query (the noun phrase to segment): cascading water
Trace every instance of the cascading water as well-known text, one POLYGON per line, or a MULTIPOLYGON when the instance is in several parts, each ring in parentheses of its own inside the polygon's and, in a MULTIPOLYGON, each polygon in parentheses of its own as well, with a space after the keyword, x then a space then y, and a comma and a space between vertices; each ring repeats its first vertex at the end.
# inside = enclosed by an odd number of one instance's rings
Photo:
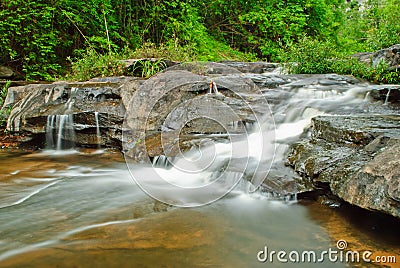
MULTIPOLYGON (((140 266, 147 265, 157 267, 258 267, 273 266, 286 267, 288 263, 281 263, 275 258, 273 263, 257 263, 257 254, 262 249, 305 252, 337 249, 336 239, 345 239, 350 242, 353 250, 367 249, 380 254, 399 256, 398 237, 398 220, 391 229, 381 224, 382 218, 371 224, 363 222, 364 230, 360 228, 359 215, 343 207, 339 212, 312 202, 305 205, 286 205, 296 200, 296 193, 282 196, 274 190, 248 193, 253 190, 247 178, 252 177, 258 163, 267 168, 258 170, 256 179, 277 184, 288 175, 283 163, 289 145, 296 142, 310 124, 310 119, 316 115, 371 113, 376 112, 367 97, 368 89, 351 85, 322 86, 311 84, 297 88, 293 83, 274 89, 267 89, 262 92, 270 102, 275 121, 276 130, 261 120, 253 124, 246 121, 233 121, 228 126, 236 130, 231 140, 223 139, 225 135, 208 135, 199 143, 193 144, 193 148, 181 156, 170 158, 163 156, 154 157, 152 167, 140 164, 134 167, 169 198, 178 196, 184 200, 198 199, 198 203, 202 203, 202 197, 211 194, 205 189, 197 192, 191 197, 186 192, 164 191, 170 186, 153 180, 152 169, 171 182, 188 188, 209 183, 219 178, 221 173, 225 173, 223 178, 228 186, 238 181, 237 187, 216 203, 194 209, 178 209, 167 206, 148 197, 137 184, 133 184, 119 153, 96 155, 77 151, 78 157, 53 156, 49 158, 40 154, 11 155, 6 150, 0 151, 0 207, 1 211, 0 224, 0 266, 5 267, 80 266, 99 267, 106 265, 110 267, 140 266), (261 146, 272 130, 277 136, 265 146, 266 154, 260 154, 261 146), (189 167, 200 172, 189 174, 179 170, 179 166, 189 167), (243 162, 248 162, 245 172, 241 172, 243 162), (208 159, 213 159, 212 164, 202 166, 208 159), (244 129, 250 130, 248 135, 240 135, 244 129), (287 202, 277 202, 270 199, 280 199, 287 202), (267 164, 273 160, 271 171, 267 164), (192 160, 202 159, 194 165, 192 160), (232 153, 234 147, 239 150, 232 153)), ((66 142, 74 139, 72 114, 48 116, 46 129, 48 148, 58 149, 65 148, 66 142)), ((297 267, 348 267, 351 263, 329 262, 326 257, 323 261, 292 263, 297 267)), ((104 119, 97 114, 96 126, 104 119)), ((218 186, 225 187, 222 181, 218 186)))
POLYGON ((57 150, 68 149, 74 147, 74 145, 76 138, 73 119, 73 114, 65 114, 63 115, 50 115, 47 117, 46 134, 46 149, 53 149, 57 150))
POLYGON ((96 134, 98 147, 100 147, 101 141, 101 135, 99 123, 99 114, 100 113, 96 112, 93 114, 95 115, 96 129, 96 134))
POLYGON ((78 89, 73 87, 71 90, 70 96, 68 100, 65 104, 66 111, 64 114, 50 115, 47 116, 46 131, 46 149, 60 150, 73 148, 75 144, 76 137, 74 125, 73 114, 70 112, 74 104, 74 98, 78 89))
POLYGON ((384 105, 388 105, 389 97, 390 97, 391 89, 389 88, 387 93, 386 96, 384 103, 384 105))
MULTIPOLYGON (((165 199, 179 197, 179 202, 184 203, 196 196, 196 200, 207 200, 209 193, 206 189, 202 189, 195 193, 190 193, 190 198, 180 191, 170 188, 168 184, 185 188, 201 188, 217 181, 216 187, 221 187, 221 191, 227 191, 226 185, 230 185, 230 182, 238 181, 236 188, 233 192, 262 196, 289 201, 295 201, 297 191, 293 176, 296 176, 291 169, 285 166, 286 154, 290 145, 298 139, 310 125, 312 118, 319 115, 364 113, 366 104, 365 99, 368 89, 364 87, 358 87, 350 84, 340 87, 307 85, 303 87, 295 87, 289 84, 280 89, 276 94, 286 95, 278 102, 270 106, 275 120, 275 130, 269 122, 256 122, 247 135, 234 135, 229 142, 207 142, 197 150, 190 150, 184 154, 169 160, 167 165, 165 156, 154 157, 153 167, 158 175, 163 178, 163 183, 147 181, 150 188, 165 199), (257 189, 252 185, 260 185, 263 180, 263 186, 257 189), (188 170, 197 172, 184 172, 188 170)), ((155 176, 149 168, 145 166, 134 167, 138 173, 144 174, 147 179, 155 176)), ((238 124, 232 121, 231 126, 235 129, 238 124)))

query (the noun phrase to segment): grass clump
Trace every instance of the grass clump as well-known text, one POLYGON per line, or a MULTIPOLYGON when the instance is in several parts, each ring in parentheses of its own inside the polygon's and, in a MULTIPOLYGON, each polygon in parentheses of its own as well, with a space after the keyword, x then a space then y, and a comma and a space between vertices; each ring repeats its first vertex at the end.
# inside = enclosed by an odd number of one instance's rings
POLYGON ((200 61, 214 61, 229 60, 246 61, 257 59, 253 54, 239 52, 232 49, 230 47, 210 38, 208 46, 195 47, 187 46, 178 46, 162 44, 158 46, 151 43, 147 43, 135 50, 125 49, 120 52, 113 52, 104 54, 100 54, 93 49, 89 49, 73 58, 68 58, 71 65, 70 72, 65 75, 65 79, 70 80, 84 81, 96 77, 101 77, 130 75, 148 78, 155 74, 167 68, 165 61, 187 62, 200 61), (131 68, 126 68, 125 59, 138 59, 131 68))

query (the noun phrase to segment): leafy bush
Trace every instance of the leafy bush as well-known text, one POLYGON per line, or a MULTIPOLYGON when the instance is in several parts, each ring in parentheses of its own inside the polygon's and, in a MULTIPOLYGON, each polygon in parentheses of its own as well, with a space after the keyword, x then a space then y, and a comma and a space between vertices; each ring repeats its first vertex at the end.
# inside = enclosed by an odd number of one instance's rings
POLYGON ((133 73, 139 71, 142 78, 143 77, 148 78, 161 71, 167 68, 167 66, 163 60, 159 59, 155 61, 144 60, 140 60, 136 61, 131 71, 133 73))
POLYGON ((350 52, 374 51, 400 43, 400 25, 398 22, 400 11, 399 0, 368 0, 363 3, 363 6, 354 1, 346 2, 342 7, 344 15, 344 19, 338 35, 338 38, 341 45, 350 52))
POLYGON ((252 55, 234 51, 210 38, 211 47, 193 48, 189 49, 189 46, 169 46, 162 44, 158 47, 151 43, 147 43, 137 50, 131 51, 128 47, 119 53, 107 53, 103 55, 99 54, 96 50, 90 49, 75 56, 75 58, 68 58, 71 64, 71 71, 65 75, 64 79, 71 80, 76 80, 83 81, 95 77, 117 76, 124 75, 138 75, 147 78, 160 71, 166 68, 161 60, 181 61, 179 62, 192 61, 203 61, 212 59, 216 61, 223 60, 237 60, 242 61, 256 58, 252 55), (134 58, 139 59, 131 70, 126 70, 125 65, 122 60, 134 58), (145 60, 139 60, 144 58, 154 58, 159 59, 153 62, 145 60), (214 49, 211 48, 215 45, 214 49))
POLYGON ((93 49, 89 49, 76 60, 69 59, 72 65, 71 72, 65 76, 65 79, 82 81, 90 79, 96 77, 119 76, 124 74, 124 65, 121 61, 120 55, 114 53, 101 55, 93 49))
POLYGON ((331 42, 314 40, 305 38, 296 46, 289 47, 286 55, 287 66, 290 72, 297 73, 312 74, 316 73, 320 74, 327 73, 335 73, 348 75, 352 75, 356 77, 361 78, 377 83, 400 83, 400 73, 397 71, 390 71, 387 64, 380 62, 376 67, 362 62, 355 58, 347 55, 345 52, 341 52, 339 48, 334 46, 331 42))

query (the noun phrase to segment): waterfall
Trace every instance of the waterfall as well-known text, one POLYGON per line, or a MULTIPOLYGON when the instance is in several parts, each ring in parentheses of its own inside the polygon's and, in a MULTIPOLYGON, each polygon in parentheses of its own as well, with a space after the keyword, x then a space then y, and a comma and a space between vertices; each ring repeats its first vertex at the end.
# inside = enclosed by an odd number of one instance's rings
POLYGON ((62 115, 50 115, 47 117, 46 134, 46 147, 49 149, 54 149, 59 150, 66 149, 74 147, 74 143, 76 139, 74 127, 73 116, 72 114, 64 114, 62 115))
POLYGON ((66 110, 64 114, 52 115, 47 115, 46 134, 46 148, 51 149, 60 150, 73 148, 75 144, 76 138, 72 110, 73 106, 75 102, 75 97, 77 93, 78 88, 72 87, 68 101, 64 105, 66 110))
POLYGON ((240 125, 238 125, 242 122, 236 121, 232 121, 231 124, 232 130, 236 131, 240 129, 240 125))
POLYGON ((160 156, 155 156, 153 159, 152 165, 155 167, 166 168, 168 167, 169 163, 168 157, 164 155, 158 155, 160 156))
POLYGON ((368 91, 365 96, 364 99, 365 103, 366 102, 370 101, 370 91, 368 91))
POLYGON ((218 90, 217 86, 215 82, 212 83, 214 89, 214 93, 216 94, 220 94, 218 91, 218 90))
MULTIPOLYGON (((241 135, 231 135, 228 142, 223 139, 212 139, 219 136, 214 133, 205 138, 203 143, 194 150, 189 150, 172 158, 162 155, 154 157, 152 166, 139 166, 134 164, 130 170, 135 178, 152 196, 170 204, 186 206, 195 206, 213 202, 232 190, 232 195, 279 200, 289 203, 296 202, 298 190, 296 180, 296 175, 285 163, 288 150, 292 144, 298 140, 310 126, 312 118, 321 115, 337 114, 336 110, 346 114, 365 110, 365 94, 360 94, 360 89, 350 85, 340 90, 333 90, 330 85, 317 87, 312 85, 298 89, 294 86, 288 86, 285 95, 280 99, 271 105, 274 116, 273 122, 269 117, 261 117, 254 122, 234 120, 228 123, 230 129, 245 128, 248 133, 241 135)), ((214 89, 211 82, 210 91, 214 89)))
POLYGON ((67 107, 67 112, 70 112, 75 102, 75 97, 77 93, 78 88, 72 87, 70 92, 70 96, 68 100, 65 104, 66 109, 67 107))
POLYGON ((384 103, 384 105, 388 105, 388 102, 391 91, 391 89, 389 88, 387 93, 386 96, 384 103))
POLYGON ((96 130, 96 134, 98 147, 100 147, 101 143, 101 134, 99 124, 99 113, 97 112, 93 113, 95 114, 96 130))

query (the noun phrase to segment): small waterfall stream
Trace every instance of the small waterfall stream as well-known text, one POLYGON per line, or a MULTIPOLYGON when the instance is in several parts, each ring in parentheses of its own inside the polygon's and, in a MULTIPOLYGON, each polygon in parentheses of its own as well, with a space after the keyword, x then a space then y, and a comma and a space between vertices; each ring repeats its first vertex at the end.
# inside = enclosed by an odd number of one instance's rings
POLYGON ((67 101, 64 105, 66 111, 62 114, 48 115, 47 119, 46 128, 46 148, 56 150, 70 149, 75 146, 76 136, 74 124, 73 114, 71 112, 73 106, 75 102, 75 98, 78 88, 72 87, 70 91, 70 95, 67 101))
POLYGON ((63 114, 61 115, 50 115, 47 117, 46 134, 46 148, 49 149, 61 150, 64 149, 69 149, 74 147, 76 136, 74 127, 73 114, 63 114))
MULTIPOLYGON (((218 191, 229 191, 229 186, 235 185, 233 192, 242 195, 251 195, 286 201, 295 201, 297 191, 293 171, 285 165, 286 156, 290 145, 297 141, 304 132, 310 126, 312 118, 320 115, 361 114, 370 109, 368 99, 369 89, 365 87, 358 87, 350 84, 340 87, 333 87, 328 84, 316 86, 312 84, 298 88, 295 83, 284 86, 274 93, 284 96, 280 101, 271 105, 271 109, 274 115, 274 125, 269 121, 261 121, 254 124, 244 122, 232 121, 229 126, 234 130, 238 130, 242 125, 249 131, 246 135, 232 135, 230 142, 215 140, 209 143, 205 143, 196 150, 190 150, 179 156, 168 159, 163 155, 154 157, 152 167, 132 164, 131 171, 133 176, 145 178, 146 188, 156 196, 160 196, 166 200, 175 200, 180 204, 193 201, 190 205, 199 204, 215 197, 205 188, 214 183, 218 191), (189 189, 199 188, 198 192, 183 193, 178 187, 189 189), (163 179, 159 184, 157 181, 157 176, 163 179)), ((211 82, 210 90, 214 89, 211 82)), ((211 140, 213 135, 208 135, 211 140)), ((270 90, 265 94, 271 94, 270 90)))
POLYGON ((389 88, 387 93, 386 96, 384 103, 384 105, 388 105, 388 103, 391 91, 391 88, 389 88))
POLYGON ((101 135, 99 123, 99 114, 100 113, 96 112, 93 114, 95 115, 96 131, 96 135, 98 147, 100 147, 101 143, 101 135))

